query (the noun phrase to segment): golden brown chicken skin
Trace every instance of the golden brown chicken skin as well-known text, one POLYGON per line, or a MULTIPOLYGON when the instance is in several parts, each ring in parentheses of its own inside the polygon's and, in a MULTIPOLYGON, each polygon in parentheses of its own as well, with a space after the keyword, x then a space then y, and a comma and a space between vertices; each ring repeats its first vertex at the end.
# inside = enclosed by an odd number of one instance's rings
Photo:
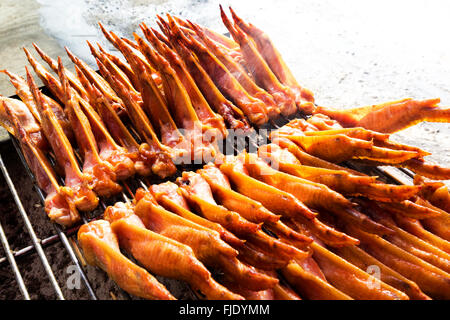
POLYGON ((209 272, 206 268, 196 257, 192 249, 188 246, 167 237, 146 229, 142 221, 134 212, 130 204, 120 203, 116 203, 114 207, 108 207, 105 213, 105 219, 111 223, 111 228, 118 238, 120 243, 120 246, 129 252, 146 268, 150 271, 158 275, 183 280, 190 284, 195 290, 199 290, 203 294, 210 299, 240 300, 242 297, 229 291, 214 280, 209 272))
POLYGON ((78 241, 82 249, 84 256, 89 264, 96 266, 107 272, 110 277, 123 289, 131 294, 148 299, 173 300, 175 299, 169 291, 150 274, 144 269, 138 266, 125 257, 120 251, 119 245, 117 237, 112 230, 109 222, 102 220, 97 220, 84 225, 78 230, 78 241))

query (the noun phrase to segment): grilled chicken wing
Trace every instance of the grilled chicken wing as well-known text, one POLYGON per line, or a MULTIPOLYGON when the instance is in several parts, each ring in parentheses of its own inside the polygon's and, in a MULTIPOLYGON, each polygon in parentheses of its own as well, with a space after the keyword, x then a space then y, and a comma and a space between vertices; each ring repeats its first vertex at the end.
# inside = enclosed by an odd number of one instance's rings
MULTIPOLYGON (((149 118, 145 118, 145 122, 149 122, 147 126, 151 124, 159 134, 161 138, 161 142, 172 149, 175 153, 175 158, 186 159, 191 159, 191 146, 190 141, 186 140, 177 127, 167 107, 165 99, 153 80, 149 75, 149 69, 139 57, 133 53, 132 48, 123 41, 120 46, 124 54, 130 62, 134 72, 138 77, 140 84, 142 100, 142 110, 147 114, 149 118)), ((133 97, 129 92, 128 97, 124 97, 124 101, 129 104, 126 106, 130 109, 136 109, 141 107, 135 103, 133 104, 130 98, 133 97)), ((139 121, 143 122, 141 115, 139 121)), ((132 112, 133 110, 128 111, 132 112)))
POLYGON ((214 165, 211 163, 204 166, 197 171, 208 183, 216 199, 223 205, 230 210, 238 211, 236 209, 240 210, 241 215, 248 220, 255 223, 268 222, 278 222, 281 217, 274 214, 262 206, 262 204, 237 192, 233 191, 227 177, 214 165))
POLYGON ((34 102, 33 96, 25 80, 21 77, 5 69, 6 70, 0 70, 0 72, 4 73, 8 76, 11 83, 14 87, 16 93, 22 101, 27 107, 37 121, 40 121, 40 116, 34 102))
POLYGON ((81 172, 74 154, 72 147, 55 115, 47 102, 44 98, 37 86, 28 70, 27 71, 27 80, 34 98, 37 108, 41 118, 41 124, 43 131, 49 142, 55 155, 55 158, 60 167, 64 169, 65 175, 65 185, 73 194, 73 200, 77 208, 82 211, 90 211, 96 208, 98 204, 98 197, 92 190, 91 182, 93 178, 81 172))
POLYGON ((346 246, 348 247, 337 248, 332 251, 336 252, 340 256, 354 265, 365 271, 372 266, 377 266, 380 271, 380 280, 385 283, 407 294, 411 300, 430 300, 431 298, 424 294, 416 283, 410 280, 391 268, 385 265, 373 257, 363 250, 356 246, 346 246))
MULTIPOLYGON (((128 155, 134 162, 136 172, 144 176, 152 175, 152 166, 153 158, 146 158, 140 151, 144 149, 145 145, 141 147, 129 131, 115 111, 112 105, 112 101, 106 98, 95 105, 100 116, 106 125, 112 137, 123 147, 128 151, 128 155)), ((114 86, 116 85, 118 80, 112 76, 106 66, 97 59, 97 64, 102 75, 114 86)), ((117 92, 126 92, 125 90, 117 92)))
POLYGON ((36 60, 26 48, 23 48, 24 51, 30 64, 33 68, 35 72, 44 84, 57 99, 62 103, 64 102, 64 91, 61 85, 57 79, 49 72, 45 68, 45 67, 36 60))
POLYGON ((325 280, 311 273, 304 269, 298 264, 293 261, 281 270, 282 275, 284 276, 290 285, 294 287, 299 294, 304 297, 313 300, 353 300, 352 298, 334 287, 325 280))
MULTIPOLYGON (((421 223, 436 234, 450 242, 450 194, 447 187, 444 183, 427 180, 426 178, 416 175, 414 178, 414 184, 418 184, 422 186, 421 195, 426 202, 422 200, 422 202, 425 202, 427 206, 431 205, 443 210, 439 216, 432 218, 422 220, 421 223)), ((421 200, 419 197, 418 200, 421 200)))
MULTIPOLYGON (((125 76, 124 78, 131 82, 132 88, 137 90, 139 85, 137 77, 134 73, 131 67, 127 62, 120 58, 112 54, 107 52, 101 45, 97 43, 98 50, 96 50, 90 42, 88 42, 91 52, 95 58, 101 60, 105 65, 105 60, 108 59, 115 68, 119 71, 125 76)), ((111 86, 112 87, 111 83, 108 82, 111 86)))
POLYGON ((72 125, 80 152, 83 159, 83 174, 91 177, 91 185, 94 191, 100 196, 108 197, 118 193, 122 190, 121 186, 116 183, 116 175, 111 164, 101 159, 98 153, 98 147, 88 119, 80 106, 80 102, 70 86, 69 82, 62 67, 62 62, 60 57, 58 61, 59 69, 59 74, 65 94, 64 100, 65 110, 72 125))
MULTIPOLYGON (((286 148, 285 152, 276 145, 272 144, 262 148, 261 154, 267 154, 266 150, 270 148, 274 150, 281 150, 282 153, 277 153, 271 157, 265 156, 270 159, 271 163, 275 162, 275 166, 287 173, 314 181, 323 183, 331 188, 344 193, 351 192, 351 184, 347 183, 340 187, 335 183, 328 180, 324 174, 332 170, 336 170, 347 177, 351 174, 354 181, 368 181, 369 177, 353 170, 331 164, 325 161, 309 156, 298 148, 295 144, 284 139, 277 139, 276 143, 286 148), (324 168, 319 170, 323 174, 319 176, 320 181, 316 181, 308 175, 308 171, 314 170, 318 168, 306 168, 302 166, 300 171, 297 165, 283 165, 282 161, 287 161, 297 163, 304 161, 316 167, 324 168), (280 154, 280 158, 276 156, 280 154)), ((411 217, 422 218, 427 218, 436 217, 440 215, 438 211, 432 208, 407 200, 401 200, 415 196, 418 190, 408 186, 393 186, 382 184, 381 182, 372 180, 374 183, 359 186, 356 195, 361 192, 364 196, 382 201, 392 201, 389 203, 379 204, 389 210, 403 214, 411 217), (389 192, 392 192, 392 197, 388 198, 389 192)))
POLYGON ((234 247, 239 247, 243 245, 244 241, 238 238, 219 224, 206 219, 191 212, 189 207, 186 201, 181 194, 181 192, 176 184, 172 182, 166 182, 158 185, 152 185, 150 190, 155 197, 158 203, 163 206, 168 210, 177 214, 184 218, 200 225, 216 231, 220 234, 221 239, 234 247))
MULTIPOLYGON (((10 78, 11 83, 13 84, 16 89, 16 92, 21 99, 27 106, 35 118, 41 123, 41 120, 36 104, 34 100, 32 92, 27 83, 23 78, 8 71, 4 69, 4 71, 10 78)), ((55 101, 46 95, 42 94, 43 97, 49 105, 56 117, 65 134, 70 142, 74 141, 74 135, 72 129, 68 120, 61 106, 55 101)), ((40 70, 35 68, 35 72, 36 70, 40 70)), ((40 78, 42 76, 38 74, 40 78)))
POLYGON ((200 26, 189 22, 191 26, 207 48, 232 74, 247 92, 252 96, 264 102, 266 106, 268 116, 272 119, 276 118, 280 115, 280 110, 272 96, 263 89, 256 85, 253 79, 248 75, 246 70, 231 57, 226 51, 221 49, 214 41, 207 36, 200 26))
POLYGON ((231 186, 226 176, 221 172, 219 168, 212 164, 209 164, 197 171, 209 184, 214 195, 218 202, 229 210, 237 212, 246 219, 255 223, 264 223, 264 226, 276 234, 277 236, 290 242, 301 248, 303 248, 313 240, 291 229, 282 222, 280 220, 280 216, 274 214, 268 210, 259 202, 245 196, 231 189, 231 186))
POLYGON ((367 159, 377 161, 381 163, 392 164, 398 164, 414 158, 421 157, 418 152, 412 151, 396 150, 374 146, 374 142, 352 138, 344 134, 340 134, 319 136, 304 135, 303 132, 293 135, 287 132, 283 132, 283 127, 275 132, 275 135, 287 138, 299 145, 303 150, 312 155, 331 162, 338 163, 352 159, 367 159))
MULTIPOLYGON (((140 95, 136 90, 132 80, 130 78, 117 64, 117 60, 118 58, 114 60, 110 58, 112 56, 107 54, 104 50, 100 51, 95 48, 90 42, 87 42, 93 56, 95 57, 96 61, 100 61, 103 65, 106 70, 114 75, 125 87, 129 91, 136 92, 138 96, 140 95)), ((100 70, 100 73, 103 77, 109 84, 114 91, 114 82, 111 82, 100 70)), ((112 105, 117 102, 112 101, 112 105)), ((101 48, 101 46, 98 47, 101 48)))
MULTIPOLYGON (((230 50, 234 50, 239 51, 239 45, 229 37, 224 35, 204 26, 197 26, 200 27, 202 32, 209 38, 216 43, 230 50)), ((188 21, 186 21, 176 16, 172 16, 172 17, 181 27, 186 28, 183 30, 188 30, 192 28, 192 24, 188 21)), ((161 20, 159 16, 157 15, 159 19, 158 23, 159 22, 163 22, 165 20, 161 20)))
POLYGON ((315 242, 312 245, 314 252, 313 257, 316 260, 328 281, 334 286, 351 297, 357 299, 404 300, 409 300, 408 296, 404 293, 385 283, 363 271, 315 242))
POLYGON ((432 99, 420 101, 409 99, 389 102, 377 105, 345 110, 336 110, 324 107, 317 107, 315 112, 327 115, 336 120, 344 127, 349 127, 360 126, 375 131, 387 133, 393 133, 399 131, 423 121, 436 122, 450 122, 450 108, 441 107, 437 105, 441 99, 432 99))
MULTIPOLYGON (((379 139, 374 139, 373 142, 376 147, 380 147, 377 153, 384 150, 385 151, 389 149, 398 151, 397 155, 401 155, 401 151, 417 152, 417 157, 400 162, 391 160, 389 164, 395 166, 408 168, 417 174, 423 175, 432 179, 450 179, 450 168, 443 167, 428 161, 425 161, 422 157, 430 154, 418 148, 393 142, 394 141, 379 139)), ((313 123, 320 130, 341 130, 342 126, 336 121, 331 119, 325 115, 316 114, 307 121, 309 123, 313 123)), ((386 160, 364 158, 364 160, 357 160, 362 162, 365 164, 374 166, 381 165, 385 165, 386 160)), ((300 124, 300 121, 297 122, 293 121, 292 123, 300 124)))
POLYGON ((15 125, 12 123, 10 113, 14 116, 20 124, 23 130, 25 130, 29 138, 35 146, 43 151, 47 151, 49 147, 48 142, 39 124, 36 119, 24 103, 16 99, 7 98, 0 96, 0 125, 4 127, 10 134, 15 135, 15 125))
POLYGON ((143 223, 137 215, 133 212, 133 208, 129 205, 116 203, 115 207, 109 207, 105 212, 105 219, 111 223, 111 228, 117 236, 119 240, 120 246, 129 252, 146 268, 151 272, 163 276, 186 281, 196 290, 198 290, 204 294, 210 299, 242 299, 242 297, 231 292, 216 282, 212 277, 210 273, 201 262, 197 260, 192 249, 188 246, 167 237, 146 229, 143 223))
POLYGON ((171 293, 149 273, 126 258, 120 251, 117 237, 113 232, 109 223, 104 220, 97 220, 84 225, 78 230, 78 241, 80 244, 87 262, 92 265, 97 266, 103 270, 122 288, 131 294, 144 298, 150 299, 175 300, 171 293))
POLYGON ((242 30, 239 26, 235 24, 233 25, 224 12, 220 6, 222 21, 235 41, 239 44, 241 51, 246 63, 252 66, 249 70, 257 84, 269 92, 273 97, 280 109, 282 115, 290 115, 296 112, 297 110, 295 103, 295 96, 291 89, 280 82, 270 68, 267 63, 258 51, 255 44, 242 30))
MULTIPOLYGON (((64 70, 69 81, 71 85, 77 92, 82 98, 86 99, 87 97, 87 93, 86 91, 77 78, 73 73, 65 68, 64 69, 64 70)), ((41 57, 49 66, 57 75, 58 73, 58 62, 49 56, 39 47, 34 43, 33 42, 33 46, 38 53, 41 57)))
POLYGON ((76 56, 66 47, 65 48, 66 52, 72 61, 83 73, 89 80, 92 83, 106 96, 115 102, 114 106, 116 107, 115 111, 119 114, 125 111, 125 107, 123 101, 119 98, 115 92, 104 78, 87 65, 87 64, 76 56))
POLYGON ((82 109, 89 121, 90 125, 98 146, 100 159, 108 162, 113 166, 113 170, 116 176, 117 180, 124 180, 134 175, 135 171, 135 167, 133 162, 131 159, 135 155, 130 155, 125 148, 118 145, 110 134, 100 116, 94 109, 95 106, 97 110, 104 110, 112 106, 112 101, 107 101, 109 98, 104 95, 95 87, 91 86, 84 74, 76 67, 78 77, 86 88, 89 95, 89 100, 92 101, 92 105, 84 101, 80 101, 80 105, 82 109))
POLYGON ((401 274, 411 280, 417 283, 424 292, 432 298, 443 299, 448 299, 450 292, 450 275, 446 272, 430 264, 393 244, 376 235, 370 234, 348 225, 346 229, 350 234, 358 238, 361 242, 361 248, 386 265, 394 269, 401 274))
MULTIPOLYGON (((114 83, 114 87, 124 102, 129 116, 139 134, 146 143, 140 145, 139 150, 141 157, 152 166, 152 172, 161 177, 165 177, 173 175, 176 170, 172 158, 177 156, 170 147, 163 146, 156 135, 152 125, 150 121, 140 105, 141 98, 133 91, 127 91, 126 87, 113 75, 109 73, 108 76, 114 83)), ((98 61, 99 65, 103 65, 98 61)))
POLYGON ((409 252, 427 262, 449 273, 450 273, 450 255, 442 250, 422 240, 415 236, 408 233, 397 227, 392 227, 395 233, 391 235, 386 236, 385 239, 403 249, 409 252))
POLYGON ((446 211, 442 210, 439 208, 433 205, 428 201, 420 197, 416 197, 415 204, 420 205, 435 211, 439 212, 438 216, 422 219, 421 218, 421 223, 429 230, 430 230, 437 235, 449 241, 450 239, 450 230, 449 232, 450 224, 450 214, 446 211))
POLYGON ((268 209, 273 212, 292 219, 297 220, 306 225, 311 229, 313 233, 328 244, 333 245, 342 245, 359 243, 358 241, 329 227, 322 223, 318 219, 314 219, 316 213, 312 211, 290 193, 285 192, 265 183, 250 177, 244 166, 243 162, 238 159, 229 157, 225 162, 220 165, 220 169, 232 182, 238 192, 254 200, 258 201, 268 209))
POLYGON ((189 95, 175 71, 170 65, 167 60, 156 51, 151 48, 143 39, 136 35, 134 35, 142 52, 147 59, 159 72, 162 79, 162 83, 168 108, 170 112, 174 117, 176 124, 182 131, 184 136, 191 144, 191 159, 195 161, 206 162, 214 158, 216 154, 216 151, 212 144, 203 137, 204 128, 193 107, 189 95))
MULTIPOLYGON (((121 45, 122 41, 118 36, 111 31, 109 33, 99 21, 98 25, 100 26, 102 32, 105 36, 108 41, 112 43, 117 50, 122 51, 121 45)), ((144 58, 141 54, 139 50, 132 48, 134 54, 138 55, 140 59, 143 59, 146 66, 150 72, 153 80, 157 86, 160 86, 161 80, 159 74, 146 62, 144 58)), ((125 73, 130 74, 130 79, 135 79, 133 80, 135 88, 140 92, 141 89, 137 74, 132 70, 131 63, 125 55, 125 59, 127 60, 128 64, 125 68, 129 71, 124 71, 125 73), (131 70, 131 74, 129 73, 131 70), (128 67, 129 64, 129 69, 128 67)), ((118 61, 117 59, 109 55, 110 59, 114 61, 118 61)), ((119 61, 118 65, 123 65, 119 61)))
POLYGON ((38 185, 46 195, 44 207, 49 218, 59 224, 66 226, 70 226, 80 221, 80 216, 74 204, 73 193, 69 188, 61 187, 58 182, 55 174, 48 160, 41 149, 33 142, 28 131, 16 115, 17 110, 13 110, 12 106, 8 103, 4 102, 5 112, 14 131, 14 134, 19 141, 25 159, 35 178, 38 185))
POLYGON ((230 11, 235 24, 253 40, 258 51, 270 67, 273 72, 281 83, 289 87, 294 92, 296 105, 300 110, 307 114, 311 114, 315 107, 313 103, 314 101, 313 93, 309 90, 300 86, 285 62, 276 48, 266 33, 256 27, 252 24, 244 21, 235 13, 230 6, 230 11))
POLYGON ((180 186, 183 194, 188 200, 202 215, 211 220, 219 223, 227 229, 239 236, 243 238, 267 252, 274 252, 285 259, 289 259, 296 257, 300 259, 306 257, 306 253, 267 235, 267 234, 261 231, 260 225, 252 223, 240 216, 237 212, 231 211, 222 206, 217 205, 213 197, 212 192, 208 184, 199 174, 192 172, 184 172, 181 178, 177 178, 177 182, 180 186))
POLYGON ((234 211, 231 211, 222 206, 217 205, 213 197, 212 192, 208 184, 199 174, 191 172, 191 173, 184 172, 182 177, 177 180, 181 188, 183 195, 207 218, 217 222, 234 233, 259 247, 265 251, 270 252, 275 252, 281 257, 290 258, 294 257, 303 258, 307 256, 305 253, 272 237, 261 231, 260 225, 252 223, 247 220, 234 211))
POLYGON ((355 170, 350 169, 322 159, 309 154, 304 151, 295 143, 288 139, 277 136, 276 137, 272 136, 271 139, 272 143, 276 144, 294 154, 297 159, 301 162, 301 164, 310 166, 323 168, 335 170, 342 170, 350 173, 357 176, 365 175, 355 170))
POLYGON ((183 43, 177 42, 173 44, 176 50, 186 65, 189 72, 199 87, 205 98, 213 109, 222 116, 225 122, 230 129, 247 131, 251 130, 248 122, 243 112, 227 99, 224 96, 216 86, 213 81, 197 60, 189 49, 185 47, 183 43))
POLYGON ((395 220, 395 215, 394 217, 387 211, 383 210, 383 208, 375 203, 361 199, 358 199, 358 201, 364 209, 367 212, 376 220, 385 225, 389 226, 395 233, 386 236, 385 239, 401 248, 438 267, 445 271, 449 272, 450 255, 444 250, 446 248, 440 248, 434 243, 429 243, 410 233, 399 227, 395 220))
POLYGON ((249 95, 247 91, 226 67, 223 63, 218 60, 205 46, 190 35, 184 35, 170 16, 169 17, 170 25, 172 30, 177 37, 177 41, 182 41, 184 45, 192 51, 196 56, 201 65, 224 95, 228 96, 233 101, 235 105, 241 109, 250 121, 252 123, 258 126, 263 124, 268 121, 267 109, 263 102, 263 101, 249 95))
POLYGON ((450 179, 450 167, 443 167, 430 161, 425 161, 421 159, 412 159, 399 164, 398 166, 407 168, 414 172, 414 173, 422 175, 431 179, 446 180, 450 179))
POLYGON ((448 240, 444 239, 425 229, 422 224, 421 221, 398 214, 397 213, 394 217, 395 222, 403 229, 425 241, 435 246, 448 253, 450 253, 450 243, 448 240))
POLYGON ((412 218, 422 219, 426 218, 437 217, 441 216, 441 212, 439 212, 439 209, 430 208, 416 203, 408 200, 400 202, 384 203, 379 203, 378 205, 389 212, 396 213, 412 218))

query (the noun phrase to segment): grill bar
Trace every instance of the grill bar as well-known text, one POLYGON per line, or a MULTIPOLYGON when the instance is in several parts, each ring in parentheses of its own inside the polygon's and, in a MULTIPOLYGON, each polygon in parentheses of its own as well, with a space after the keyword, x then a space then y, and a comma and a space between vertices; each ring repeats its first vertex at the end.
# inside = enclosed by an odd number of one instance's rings
POLYGON ((37 237, 26 212, 20 199, 6 167, 0 154, 0 167, 3 174, 7 182, 9 188, 13 196, 14 200, 21 215, 23 219, 28 232, 32 240, 35 249, 43 265, 46 272, 55 291, 57 296, 59 300, 64 300, 64 297, 51 268, 47 259, 40 243, 40 241, 37 237))
MULTIPOLYGON (((30 253, 33 251, 34 247, 33 245, 29 245, 18 250, 15 250, 12 252, 14 257, 16 258, 28 255, 30 253)), ((55 243, 60 239, 57 235, 54 235, 41 240, 41 245, 44 249, 45 248, 55 243)), ((4 264, 9 259, 6 257, 1 257, 0 260, 0 266, 4 264)))
MULTIPOLYGON (((30 297, 17 264, 11 249, 10 248, 7 238, 5 234, 2 226, 0 222, 0 239, 4 249, 7 258, 15 276, 18 285, 21 292, 23 296, 24 300, 30 300, 30 297)), ((1 161, 1 156, 0 159, 1 161)))

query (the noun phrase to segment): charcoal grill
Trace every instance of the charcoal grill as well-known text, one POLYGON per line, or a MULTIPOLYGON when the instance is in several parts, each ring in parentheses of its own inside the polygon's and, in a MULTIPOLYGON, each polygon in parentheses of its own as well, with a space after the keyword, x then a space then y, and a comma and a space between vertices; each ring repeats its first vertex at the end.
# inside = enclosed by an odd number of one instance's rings
MULTIPOLYGON (((104 272, 96 268, 87 266, 76 241, 76 233, 81 225, 101 216, 106 207, 113 204, 117 201, 129 201, 133 191, 140 187, 146 188, 149 184, 161 182, 160 180, 135 178, 122 183, 123 189, 122 193, 111 199, 101 199, 98 208, 92 212, 82 214, 82 223, 75 227, 65 229, 49 220, 46 216, 43 207, 45 197, 42 191, 37 185, 33 175, 24 158, 18 141, 10 134, 10 139, 0 149, 0 168, 12 197, 8 201, 13 201, 31 241, 30 245, 23 246, 13 251, 0 219, 0 238, 4 252, 2 257, 0 254, 0 268, 4 268, 8 262, 18 287, 18 292, 14 295, 2 298, 29 300, 32 296, 22 274, 28 270, 22 267, 24 259, 35 254, 44 272, 37 276, 33 286, 50 286, 45 298, 53 296, 57 299, 89 299, 93 300, 102 299, 135 299, 122 290, 110 280, 104 272), (50 235, 42 239, 37 236, 36 228, 37 224, 36 217, 30 214, 31 204, 24 205, 19 194, 17 186, 11 177, 12 166, 8 166, 4 160, 5 156, 11 157, 11 148, 16 151, 21 163, 15 166, 25 168, 25 181, 30 185, 32 184, 40 202, 39 210, 43 219, 47 219, 44 226, 53 230, 50 235), (72 266, 70 274, 63 270, 54 270, 58 263, 51 263, 48 258, 50 247, 60 251, 64 251, 64 258, 72 266), (73 291, 69 291, 67 284, 75 274, 78 286, 73 291), (63 274, 56 277, 55 271, 63 274)), ((372 175, 376 175, 386 182, 398 184, 411 184, 413 173, 406 169, 400 169, 389 167, 366 167, 347 161, 346 166, 372 175)), ((187 285, 179 281, 157 277, 177 298, 194 299, 200 298, 187 285)), ((246 151, 255 150, 256 146, 266 143, 267 136, 259 135, 246 141, 245 147, 246 151)), ((301 113, 286 118, 282 118, 264 127, 268 132, 283 125, 293 118, 305 117, 301 113)), ((239 152, 237 144, 233 141, 226 141, 223 153, 227 154, 239 152)), ((178 167, 177 173, 171 180, 180 175, 182 171, 199 169, 202 165, 185 165, 178 167)), ((45 88, 39 88, 46 94, 51 96, 45 88)), ((0 298, 3 294, 0 290, 0 298)), ((12 97, 18 99, 17 95, 12 97)))

